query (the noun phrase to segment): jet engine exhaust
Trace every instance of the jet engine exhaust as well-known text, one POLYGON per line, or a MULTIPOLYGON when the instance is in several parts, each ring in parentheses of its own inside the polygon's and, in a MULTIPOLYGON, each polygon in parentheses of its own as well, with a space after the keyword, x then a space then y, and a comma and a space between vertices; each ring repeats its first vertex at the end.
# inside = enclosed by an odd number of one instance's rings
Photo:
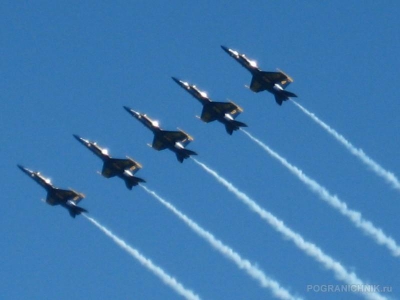
POLYGON ((395 256, 400 256, 400 247, 394 239, 384 233, 382 229, 378 228, 370 221, 363 218, 361 212, 348 208, 347 203, 343 202, 338 196, 330 194, 328 190, 313 179, 309 177, 301 170, 297 167, 291 164, 284 158, 270 148, 265 144, 251 135, 250 133, 242 129, 242 132, 271 156, 277 160, 302 182, 312 191, 318 195, 320 199, 326 202, 353 223, 356 227, 360 229, 368 236, 372 237, 375 242, 379 245, 383 245, 395 256))
POLYGON ((133 248, 123 240, 117 236, 108 229, 93 218, 89 217, 83 213, 82 215, 100 230, 107 236, 113 240, 116 244, 124 250, 130 255, 139 261, 140 263, 157 276, 167 285, 173 289, 177 293, 187 299, 194 300, 198 300, 201 298, 190 290, 186 288, 179 282, 173 277, 168 274, 162 269, 158 266, 154 264, 151 260, 142 255, 139 251, 133 248))
POLYGON ((340 143, 352 154, 362 161, 366 165, 377 175, 381 177, 388 183, 392 185, 396 189, 400 191, 400 183, 399 179, 395 175, 395 174, 385 169, 366 154, 363 150, 352 145, 346 138, 317 117, 314 113, 312 113, 296 102, 292 100, 293 103, 304 113, 324 129, 340 143))
MULTIPOLYGON (((350 272, 338 261, 328 255, 316 245, 305 240, 302 236, 285 225, 284 222, 276 217, 271 213, 260 207, 257 203, 244 193, 239 190, 231 183, 221 176, 215 171, 203 163, 193 158, 192 158, 194 162, 209 174, 213 176, 218 182, 224 186, 240 200, 256 213, 277 231, 283 235, 287 239, 293 242, 295 246, 324 266, 327 269, 332 271, 337 279, 349 284, 363 285, 365 284, 354 272, 350 272)), ((374 293, 362 293, 363 296, 368 299, 387 299, 376 292, 374 293)))
POLYGON ((220 252, 224 256, 232 261, 241 269, 245 270, 250 276, 258 281, 262 287, 270 289, 275 297, 282 299, 300 299, 291 295, 286 289, 282 288, 278 282, 270 278, 261 270, 255 266, 248 260, 243 258, 231 248, 220 241, 211 233, 203 228, 194 221, 156 193, 145 186, 140 185, 146 192, 157 200, 168 209, 172 212, 187 225, 197 234, 209 243, 212 247, 220 252))

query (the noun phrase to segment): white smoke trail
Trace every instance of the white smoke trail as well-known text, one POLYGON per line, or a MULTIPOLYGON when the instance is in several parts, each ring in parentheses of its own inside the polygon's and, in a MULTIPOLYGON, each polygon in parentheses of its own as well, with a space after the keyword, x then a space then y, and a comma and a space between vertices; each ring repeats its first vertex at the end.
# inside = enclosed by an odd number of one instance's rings
POLYGON ((366 154, 365 154, 363 150, 357 148, 353 145, 343 136, 336 131, 321 120, 313 113, 312 113, 296 102, 292 100, 293 103, 302 111, 307 115, 314 121, 329 133, 346 148, 348 149, 350 153, 354 155, 362 161, 366 165, 372 169, 377 175, 381 177, 395 188, 400 191, 400 182, 394 173, 386 170, 366 154))
POLYGON ((140 185, 143 189, 171 211, 191 228, 197 234, 211 244, 214 248, 220 252, 227 258, 233 261, 239 268, 244 270, 253 278, 259 281, 260 285, 271 290, 274 296, 280 299, 300 299, 293 296, 276 281, 268 277, 258 268, 246 259, 243 259, 239 254, 216 238, 209 232, 204 229, 191 219, 153 191, 142 185, 140 185))
POLYGON ((289 163, 287 160, 271 149, 269 147, 246 131, 242 130, 248 137, 266 151, 271 156, 276 159, 290 171, 290 172, 296 176, 314 192, 323 200, 336 209, 343 215, 347 217, 356 227, 361 229, 366 234, 371 237, 380 245, 382 245, 388 248, 394 256, 400 256, 400 248, 394 239, 386 235, 381 229, 376 227, 372 222, 363 218, 361 213, 357 211, 348 208, 346 203, 342 201, 335 195, 331 195, 327 189, 303 173, 303 171, 289 163))
POLYGON ((108 229, 99 223, 94 219, 84 214, 82 215, 89 220, 93 224, 109 237, 119 246, 140 262, 140 263, 151 271, 156 275, 166 284, 174 290, 179 294, 187 299, 192 300, 200 300, 200 297, 190 290, 186 288, 179 282, 173 277, 167 274, 164 270, 157 266, 149 259, 145 257, 137 250, 133 248, 124 241, 114 234, 108 229))
MULTIPOLYGON (((341 263, 323 252, 319 247, 312 243, 307 241, 300 235, 285 225, 283 221, 279 219, 272 214, 261 207, 253 200, 244 193, 240 191, 231 183, 218 174, 218 173, 196 159, 192 158, 195 162, 197 164, 214 177, 217 181, 223 185, 239 199, 268 223, 276 230, 282 234, 286 238, 290 240, 300 249, 305 253, 321 263, 325 268, 334 272, 336 278, 345 282, 351 285, 357 285, 362 286, 366 284, 353 272, 350 273, 341 263)), ((362 293, 363 296, 368 299, 386 299, 386 298, 377 293, 362 293)))

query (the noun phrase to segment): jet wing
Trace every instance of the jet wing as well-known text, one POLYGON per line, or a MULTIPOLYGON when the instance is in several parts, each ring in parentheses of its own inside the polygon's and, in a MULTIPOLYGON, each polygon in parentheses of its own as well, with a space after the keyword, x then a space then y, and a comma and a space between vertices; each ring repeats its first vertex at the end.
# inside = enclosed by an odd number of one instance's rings
POLYGON ((263 79, 273 83, 281 83, 284 81, 288 81, 289 77, 284 74, 285 73, 279 72, 261 72, 261 75, 263 79))
POLYGON ((164 137, 170 141, 174 143, 180 142, 185 144, 188 142, 192 141, 193 139, 191 136, 181 130, 177 131, 164 131, 164 137))
POLYGON ((191 136, 182 131, 161 131, 163 132, 159 135, 155 135, 152 146, 154 148, 157 150, 162 150, 168 148, 168 146, 172 146, 176 144, 175 143, 179 142, 185 145, 194 139, 191 136))
POLYGON ((278 84, 282 85, 280 86, 285 89, 289 84, 293 82, 293 79, 287 74, 282 71, 283 70, 277 69, 279 73, 283 74, 283 75, 287 78, 283 80, 278 84))
POLYGON ((47 204, 54 205, 59 204, 59 201, 65 202, 69 201, 73 201, 77 205, 85 196, 82 194, 75 191, 71 189, 69 190, 65 190, 56 188, 52 191, 48 193, 46 200, 47 204), (55 199, 56 196, 60 200, 55 199))
POLYGON ((143 167, 142 166, 140 163, 139 163, 135 161, 129 157, 128 156, 126 160, 130 161, 130 165, 131 165, 127 170, 131 171, 132 174, 134 174, 143 167))
POLYGON ((201 118, 206 123, 214 121, 220 116, 224 116, 226 113, 235 117, 240 114, 243 110, 238 106, 232 102, 211 102, 204 106, 202 111, 201 118))
POLYGON ((168 148, 167 142, 163 141, 162 137, 155 135, 153 140, 152 147, 153 148, 157 150, 163 150, 168 148))
POLYGON ((285 88, 293 81, 291 78, 281 71, 277 72, 269 72, 261 71, 257 76, 253 76, 250 87, 251 90, 255 92, 260 92, 266 90, 267 86, 264 84, 267 82, 271 84, 271 85, 278 84, 282 87, 285 88))
POLYGON ((81 193, 79 193, 71 189, 69 190, 59 190, 62 194, 62 196, 66 198, 63 198, 68 201, 69 200, 73 201, 76 205, 77 204, 86 196, 81 193))
POLYGON ((46 203, 48 203, 48 204, 53 206, 58 204, 58 203, 51 194, 50 191, 47 195, 46 199, 46 203))
POLYGON ((128 170, 134 172, 141 168, 141 165, 136 162, 133 160, 128 158, 126 159, 117 159, 111 158, 113 159, 110 159, 103 165, 102 174, 104 177, 109 178, 116 176, 124 172, 124 170, 128 170))
POLYGON ((252 91, 256 92, 260 92, 266 90, 266 86, 265 83, 262 82, 262 78, 261 80, 260 77, 256 76, 253 76, 251 81, 250 88, 252 91))

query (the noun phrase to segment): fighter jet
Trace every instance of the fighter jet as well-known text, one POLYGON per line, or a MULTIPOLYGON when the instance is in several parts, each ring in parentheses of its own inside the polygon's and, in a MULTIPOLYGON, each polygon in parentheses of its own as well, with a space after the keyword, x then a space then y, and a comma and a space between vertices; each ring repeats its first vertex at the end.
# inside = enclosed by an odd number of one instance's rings
POLYGON ((203 105, 202 113, 200 119, 205 122, 208 123, 216 120, 220 122, 225 125, 226 130, 228 134, 232 135, 233 131, 237 130, 241 127, 246 127, 248 126, 244 123, 234 120, 239 114, 243 111, 241 107, 232 102, 214 102, 209 98, 205 92, 199 90, 195 85, 191 85, 187 82, 185 82, 174 77, 171 78, 184 89, 187 91, 203 105))
POLYGON ((253 75, 250 87, 252 91, 257 93, 266 90, 273 94, 278 105, 282 105, 283 101, 289 100, 290 97, 297 97, 297 95, 291 92, 284 90, 294 80, 286 74, 279 70, 276 72, 266 72, 259 69, 255 61, 253 61, 248 58, 243 54, 241 54, 234 50, 228 48, 224 46, 221 46, 222 49, 237 61, 253 75))
POLYGON ((60 189, 56 187, 51 184, 50 180, 42 176, 39 172, 35 172, 28 169, 18 164, 18 166, 21 170, 34 180, 46 190, 47 194, 46 203, 53 206, 60 205, 68 210, 71 217, 75 218, 75 216, 80 214, 84 212, 88 212, 87 210, 76 205, 85 197, 82 193, 79 193, 71 189, 67 190, 60 189))
POLYGON ((182 163, 184 159, 190 158, 190 155, 197 155, 197 153, 191 150, 185 149, 185 146, 189 144, 193 139, 190 135, 181 130, 177 131, 170 131, 162 130, 159 126, 158 122, 152 120, 145 114, 139 113, 128 107, 124 106, 125 110, 141 122, 154 133, 154 138, 151 147, 159 151, 161 150, 168 149, 172 151, 176 154, 178 161, 182 163))
POLYGON ((104 162, 103 167, 101 174, 107 178, 115 177, 116 176, 124 180, 127 188, 131 191, 133 186, 137 186, 141 182, 145 182, 143 178, 135 177, 134 174, 143 167, 139 163, 128 157, 125 159, 119 159, 113 158, 109 155, 107 150, 103 149, 94 142, 87 140, 82 138, 77 135, 73 135, 76 139, 90 150, 96 155, 104 162))

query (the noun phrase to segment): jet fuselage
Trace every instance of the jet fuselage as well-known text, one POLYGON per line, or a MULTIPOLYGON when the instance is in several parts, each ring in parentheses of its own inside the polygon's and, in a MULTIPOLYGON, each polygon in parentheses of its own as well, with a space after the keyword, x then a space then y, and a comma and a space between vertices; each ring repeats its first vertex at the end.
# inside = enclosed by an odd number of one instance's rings
POLYGON ((162 131, 158 125, 158 122, 151 119, 145 114, 139 114, 136 118, 145 126, 149 129, 155 134, 156 134, 162 131))
POLYGON ((151 130, 157 139, 158 139, 167 145, 167 148, 174 151, 175 147, 175 141, 172 139, 166 134, 164 133, 167 132, 163 130, 158 126, 158 122, 154 121, 144 114, 141 114, 136 118, 149 129, 151 130))
POLYGON ((30 177, 36 182, 49 192, 55 188, 51 183, 50 179, 48 179, 44 177, 39 173, 41 172, 35 172, 23 167, 24 166, 18 165, 19 168, 26 174, 30 177))
POLYGON ((98 146, 96 142, 92 142, 88 140, 82 138, 77 135, 74 134, 73 136, 82 144, 85 146, 93 153, 105 162, 106 161, 111 158, 108 154, 106 149, 103 149, 99 146, 98 146))
POLYGON ((254 76, 261 72, 261 71, 258 67, 255 61, 249 59, 244 55, 246 54, 241 54, 234 50, 228 48, 224 46, 221 46, 222 49, 232 57, 245 68, 254 76))
POLYGON ((180 86, 184 89, 201 103, 203 106, 207 104, 208 103, 212 102, 212 101, 205 92, 201 91, 194 85, 192 85, 187 82, 182 81, 174 77, 171 78, 180 86))

